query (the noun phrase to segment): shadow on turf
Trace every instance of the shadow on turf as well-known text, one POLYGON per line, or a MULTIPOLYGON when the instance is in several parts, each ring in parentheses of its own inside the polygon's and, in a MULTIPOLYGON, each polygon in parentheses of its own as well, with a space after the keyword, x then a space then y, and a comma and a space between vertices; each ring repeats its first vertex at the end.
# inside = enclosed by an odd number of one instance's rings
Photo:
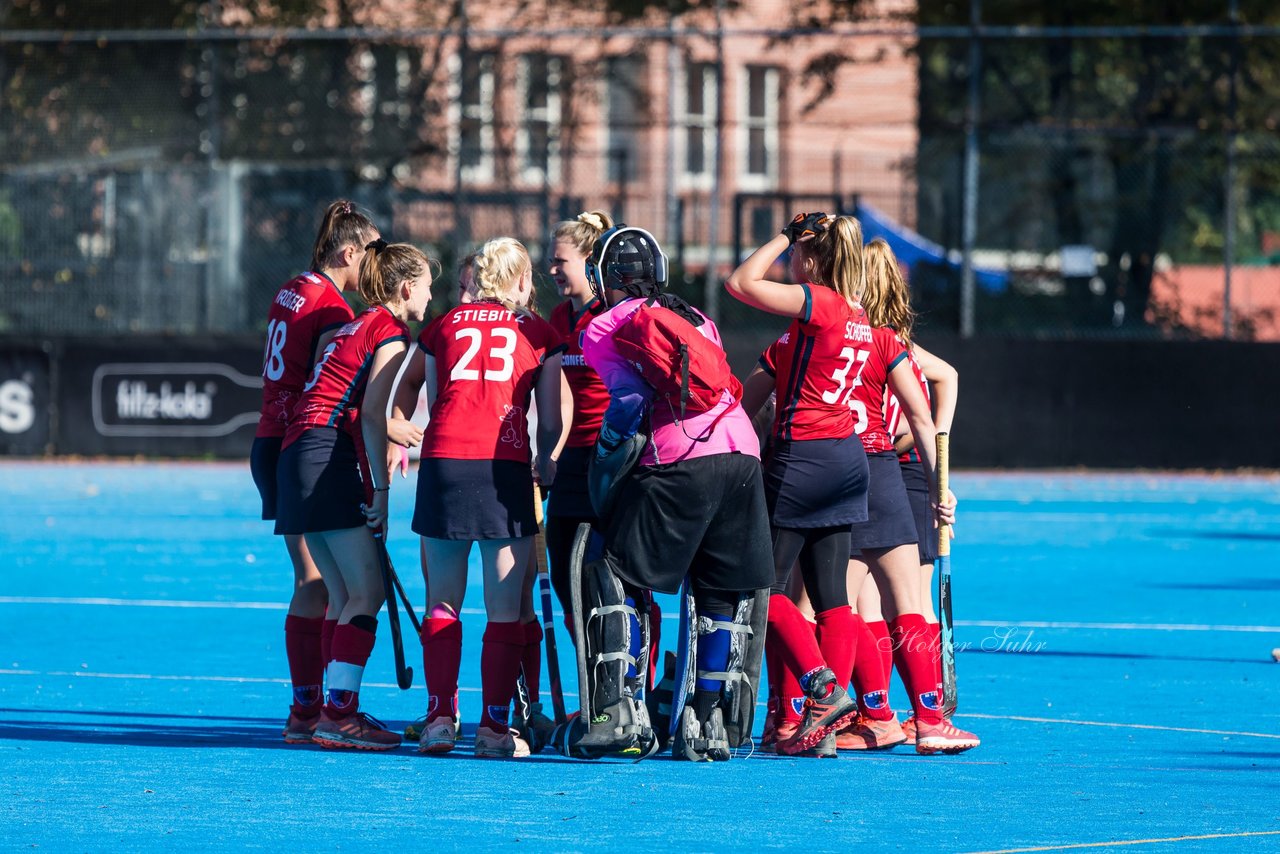
POLYGON ((1188 538, 1218 540, 1234 540, 1272 542, 1280 542, 1280 534, 1260 532, 1203 531, 1170 530, 1158 530, 1150 532, 1152 536, 1159 538, 1188 538))

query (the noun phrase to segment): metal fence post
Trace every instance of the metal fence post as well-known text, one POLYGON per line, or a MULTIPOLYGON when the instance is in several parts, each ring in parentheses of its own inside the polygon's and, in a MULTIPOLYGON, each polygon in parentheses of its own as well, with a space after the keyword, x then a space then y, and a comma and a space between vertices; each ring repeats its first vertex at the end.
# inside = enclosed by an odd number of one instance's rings
POLYGON ((978 140, 981 85, 981 45, 979 39, 979 29, 981 22, 981 0, 971 0, 971 28, 969 37, 968 100, 965 121, 965 138, 962 227, 962 259, 960 309, 960 335, 965 338, 972 337, 975 330, 974 312, 975 282, 972 257, 976 241, 979 161, 978 140))

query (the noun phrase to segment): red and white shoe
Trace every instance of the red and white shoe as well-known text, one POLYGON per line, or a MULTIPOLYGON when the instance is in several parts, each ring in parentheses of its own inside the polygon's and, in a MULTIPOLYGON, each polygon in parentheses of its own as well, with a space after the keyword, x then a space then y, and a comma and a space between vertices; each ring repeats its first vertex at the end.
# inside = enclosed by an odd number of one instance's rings
POLYGON ((879 750, 888 749, 903 743, 906 739, 895 717, 885 720, 877 720, 864 717, 860 717, 836 734, 836 745, 839 750, 879 750))
POLYGON ((902 722, 901 726, 906 739, 905 743, 911 745, 916 744, 916 723, 914 715, 911 715, 902 722))
POLYGON ((344 717, 337 718, 331 717, 327 709, 322 713, 312 738, 313 741, 327 748, 338 749, 357 749, 379 751, 393 750, 401 745, 401 735, 390 731, 381 722, 366 713, 357 711, 344 717))
POLYGON ((937 753, 960 753, 981 745, 980 739, 974 734, 955 727, 950 721, 945 720, 938 724, 928 724, 917 721, 915 747, 918 754, 929 755, 937 753))
POLYGON ((286 743, 295 744, 301 744, 312 743, 314 731, 320 720, 320 711, 310 716, 298 715, 292 708, 282 732, 283 739, 286 743))

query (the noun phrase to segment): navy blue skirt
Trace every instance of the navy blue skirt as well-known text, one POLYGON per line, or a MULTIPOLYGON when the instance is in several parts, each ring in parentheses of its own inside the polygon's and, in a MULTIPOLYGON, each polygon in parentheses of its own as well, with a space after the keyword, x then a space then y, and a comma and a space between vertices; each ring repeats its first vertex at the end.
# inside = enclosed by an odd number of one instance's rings
POLYGON ((412 531, 424 537, 449 540, 487 540, 518 538, 536 535, 538 530, 535 518, 532 474, 529 464, 505 460, 466 460, 424 457, 420 461, 412 531))
POLYGON ((918 540, 916 524, 903 479, 896 453, 891 450, 868 455, 870 474, 870 486, 868 492, 868 515, 866 520, 851 525, 850 554, 857 555, 863 549, 887 549, 906 544, 916 544, 918 540))
POLYGON ((844 439, 773 440, 764 469, 764 486, 771 524, 777 528, 804 529, 840 526, 867 519, 869 478, 867 456, 859 438, 855 435, 844 439))
POLYGON ((251 474, 260 495, 262 504, 261 519, 266 520, 276 519, 277 491, 277 478, 278 464, 281 451, 282 437, 255 437, 251 450, 250 459, 251 474))
POLYGON ((316 427, 307 430, 295 441, 281 451, 277 471, 276 534, 300 534, 349 529, 364 526, 366 521, 363 511, 364 490, 352 437, 343 430, 329 427, 316 427))
POLYGON ((548 516, 583 518, 595 518, 595 511, 590 501, 587 478, 589 462, 594 452, 594 446, 564 448, 557 463, 555 481, 549 492, 547 512, 548 516))
POLYGON ((900 462, 901 471, 907 494, 915 522, 918 540, 918 548, 921 564, 932 563, 937 559, 938 529, 934 524, 934 515, 930 505, 930 491, 927 478, 920 462, 900 462))

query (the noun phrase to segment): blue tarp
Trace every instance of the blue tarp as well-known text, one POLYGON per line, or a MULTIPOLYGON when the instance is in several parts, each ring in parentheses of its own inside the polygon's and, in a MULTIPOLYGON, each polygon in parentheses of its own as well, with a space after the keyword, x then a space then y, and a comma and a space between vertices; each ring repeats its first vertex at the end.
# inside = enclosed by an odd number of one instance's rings
MULTIPOLYGON (((961 267, 960 263, 949 258, 946 249, 893 220, 873 207, 860 202, 855 209, 855 214, 861 222, 865 241, 869 242, 877 237, 886 240, 901 264, 909 270, 922 262, 948 267, 958 272, 961 267)), ((1009 274, 1005 271, 975 269, 975 283, 983 290, 994 293, 1002 293, 1008 289, 1009 274)))

